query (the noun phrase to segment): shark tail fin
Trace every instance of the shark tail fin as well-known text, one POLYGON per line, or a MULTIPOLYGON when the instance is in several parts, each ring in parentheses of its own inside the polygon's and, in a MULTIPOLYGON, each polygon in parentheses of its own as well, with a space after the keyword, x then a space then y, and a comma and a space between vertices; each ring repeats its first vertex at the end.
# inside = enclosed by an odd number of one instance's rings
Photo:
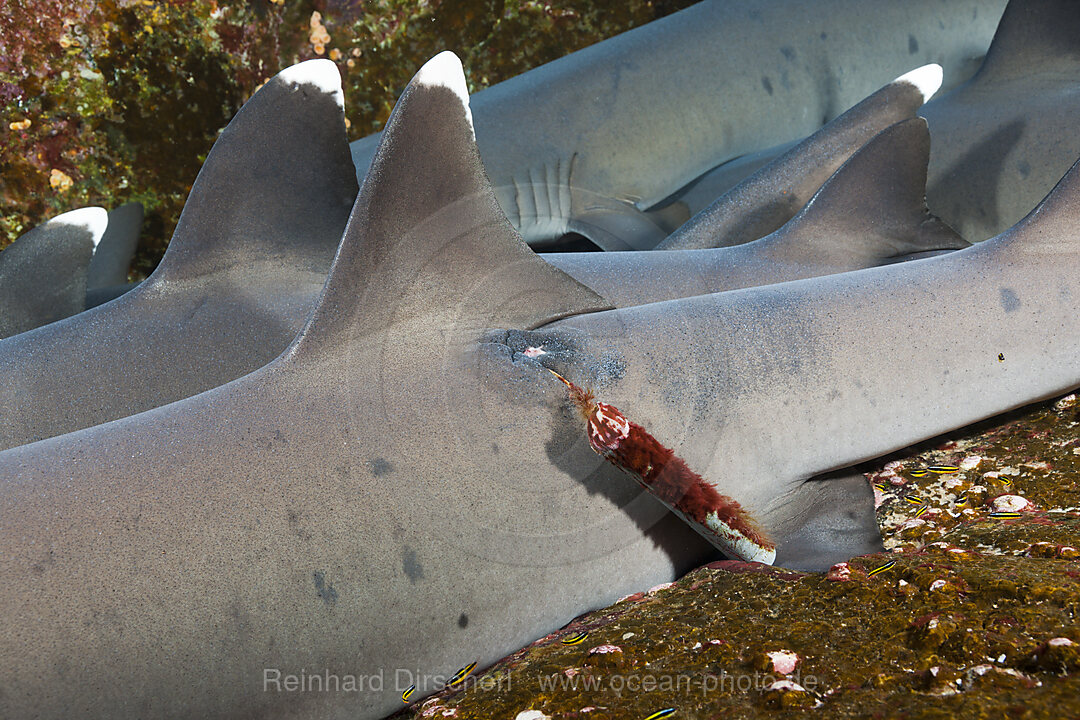
POLYGON ((1010 0, 1003 14, 983 63, 976 76, 979 81, 1029 77, 1032 67, 1045 68, 1060 64, 1070 69, 1075 67, 1080 50, 1080 4, 1072 0, 1010 0))
POLYGON ((108 212, 108 224, 102 237, 95 250, 87 271, 87 289, 91 290, 104 287, 122 285, 128 282, 128 271, 137 246, 141 231, 144 214, 142 203, 131 201, 108 212))
POLYGON ((275 262, 294 262, 299 266, 321 264, 309 269, 326 271, 358 190, 345 132, 340 75, 331 60, 308 60, 283 70, 261 87, 238 112, 217 139, 195 181, 166 254, 148 284, 208 275, 255 258, 275 262))
POLYGON ((608 301, 539 258, 522 240, 502 212, 483 168, 475 141, 465 78, 458 57, 445 51, 427 62, 410 81, 386 124, 380 144, 356 202, 318 305, 291 349, 294 354, 338 343, 345 337, 367 334, 415 323, 428 328, 467 330, 506 326, 532 328, 567 315, 610 308, 608 301))
POLYGON ((87 207, 61 214, 27 232, 0 253, 0 338, 26 331, 80 312, 85 308, 86 270, 94 251, 106 229, 108 215, 102 207, 87 207))
POLYGON ((805 241, 815 254, 834 254, 840 259, 863 254, 868 260, 893 258, 930 251, 960 249, 970 246, 955 231, 928 211, 925 200, 926 178, 930 139, 925 119, 912 118, 891 126, 877 135, 846 162, 828 179, 803 209, 777 233, 793 233, 805 241))

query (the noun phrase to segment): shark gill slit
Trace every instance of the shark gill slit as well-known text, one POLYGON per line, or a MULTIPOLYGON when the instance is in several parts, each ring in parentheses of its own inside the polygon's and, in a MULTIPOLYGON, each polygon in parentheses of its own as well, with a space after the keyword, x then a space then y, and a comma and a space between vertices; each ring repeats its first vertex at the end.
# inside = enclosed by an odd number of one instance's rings
POLYGON ((589 441, 592 449, 611 463, 629 474, 645 489, 722 551, 741 559, 771 564, 775 559, 776 546, 761 529, 759 523, 735 500, 718 492, 715 487, 690 468, 683 460, 639 425, 629 420, 613 405, 596 401, 592 392, 578 386, 554 371, 549 369, 569 390, 570 399, 586 422, 589 441))

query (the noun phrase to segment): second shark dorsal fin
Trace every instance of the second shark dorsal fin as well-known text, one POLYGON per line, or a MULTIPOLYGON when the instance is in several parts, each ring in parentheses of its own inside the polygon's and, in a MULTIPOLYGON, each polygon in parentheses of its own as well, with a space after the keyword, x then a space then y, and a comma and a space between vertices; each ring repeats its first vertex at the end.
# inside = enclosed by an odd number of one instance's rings
POLYGON ((439 331, 508 327, 532 328, 568 315, 607 309, 612 306, 593 291, 539 258, 522 240, 502 212, 485 173, 475 141, 465 79, 459 59, 452 52, 443 52, 425 64, 406 87, 385 127, 381 142, 359 195, 317 307, 293 349, 383 330, 397 323, 416 321, 439 331))
POLYGON ((926 122, 921 118, 912 118, 891 126, 880 133, 848 159, 825 183, 802 210, 775 234, 796 236, 815 254, 834 252, 839 258, 863 254, 883 259, 930 251, 960 249, 970 245, 949 227, 929 212, 925 202, 926 177, 930 140, 926 122))
POLYGON ((123 285, 128 282, 128 271, 139 240, 144 214, 143 205, 138 202, 130 202, 109 211, 106 230, 95 250, 87 271, 87 290, 123 285))
POLYGON ((106 229, 108 214, 101 207, 86 207, 59 215, 25 233, 0 253, 0 338, 11 336, 81 312, 85 307, 86 271, 94 251, 106 229))
POLYGON ((1080 60, 1080 4, 1074 0, 1010 0, 1003 14, 983 64, 975 77, 975 81, 979 82, 1026 78, 1033 73, 1044 72, 1051 67, 1059 65, 1065 70, 1075 69, 1080 60))
POLYGON ((194 183, 165 256, 147 284, 197 277, 257 261, 294 264, 299 268, 326 271, 358 190, 346 138, 340 77, 335 65, 327 60, 310 60, 288 68, 269 80, 243 106, 217 139, 194 183))

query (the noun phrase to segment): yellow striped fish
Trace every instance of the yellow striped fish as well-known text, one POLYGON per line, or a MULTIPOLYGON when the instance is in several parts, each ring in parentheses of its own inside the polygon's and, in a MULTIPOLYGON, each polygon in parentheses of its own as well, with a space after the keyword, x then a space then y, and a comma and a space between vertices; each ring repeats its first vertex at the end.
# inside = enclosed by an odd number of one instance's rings
POLYGON ((927 467, 927 470, 935 474, 950 474, 959 472, 960 468, 955 465, 932 465, 927 467))
POLYGON ((989 513, 989 517, 995 519, 1018 519, 1023 517, 1023 514, 1018 512, 1006 512, 993 512, 989 513))
POLYGON ((895 566, 896 562, 895 560, 890 560, 884 564, 872 570, 868 574, 868 576, 873 576, 886 571, 895 566))
POLYGON ((644 720, 658 720, 669 717, 676 713, 676 708, 667 708, 662 710, 661 710, 654 713, 645 718, 644 720))
POLYGON ((468 665, 458 670, 446 685, 448 686, 452 686, 460 683, 473 671, 478 662, 474 661, 468 665))
POLYGON ((912 476, 917 478, 926 476, 928 472, 926 468, 919 468, 910 469, 908 474, 912 476))
POLYGON ((885 492, 886 490, 886 485, 883 483, 876 483, 872 486, 881 492, 885 492))
POLYGON ((918 511, 916 512, 915 517, 919 518, 924 515, 927 511, 928 507, 924 505, 924 506, 920 507, 918 511))
POLYGON ((908 495, 903 498, 911 504, 916 505, 923 505, 924 503, 923 499, 918 496, 914 495, 908 495))
POLYGON ((956 503, 955 503, 957 507, 961 507, 965 506, 968 502, 968 498, 966 494, 957 499, 956 503))
POLYGON ((580 632, 573 635, 560 639, 561 644, 570 646, 582 643, 588 636, 588 632, 580 632))
POLYGON ((403 702, 408 703, 410 699, 414 693, 416 689, 416 685, 412 685, 403 692, 401 697, 403 702))

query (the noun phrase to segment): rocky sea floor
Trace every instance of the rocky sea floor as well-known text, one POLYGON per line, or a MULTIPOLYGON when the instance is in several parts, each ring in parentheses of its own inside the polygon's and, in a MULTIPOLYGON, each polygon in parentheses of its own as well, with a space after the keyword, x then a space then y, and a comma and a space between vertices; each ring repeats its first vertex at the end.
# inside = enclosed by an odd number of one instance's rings
POLYGON ((1073 393, 966 429, 878 462, 866 475, 874 485, 885 552, 856 558, 819 575, 732 561, 716 562, 694 570, 673 584, 642 592, 584 616, 451 688, 410 706, 393 717, 530 720, 654 718, 893 717, 928 718, 1078 718, 1080 709, 1080 400, 1073 393))

